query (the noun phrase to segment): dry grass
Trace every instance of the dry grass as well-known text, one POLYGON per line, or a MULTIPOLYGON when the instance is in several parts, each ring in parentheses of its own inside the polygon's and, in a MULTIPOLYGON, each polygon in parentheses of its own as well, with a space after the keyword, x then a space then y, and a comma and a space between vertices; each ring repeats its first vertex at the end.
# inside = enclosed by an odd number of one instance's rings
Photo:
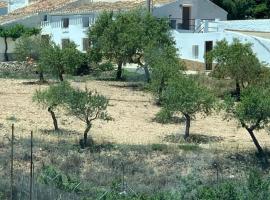
MULTIPOLYGON (((144 144, 163 143, 166 136, 169 135, 182 133, 184 129, 184 124, 169 124, 163 125, 153 121, 155 114, 159 111, 159 107, 155 106, 151 94, 128 87, 128 83, 116 82, 89 81, 84 83, 73 82, 73 86, 82 88, 87 87, 91 89, 96 90, 106 96, 110 99, 110 104, 108 111, 113 120, 108 122, 100 121, 95 122, 92 130, 92 134, 95 140, 100 142, 104 141, 125 144, 144 144)), ((32 130, 37 134, 41 134, 41 130, 49 130, 53 128, 50 116, 45 109, 43 109, 32 102, 32 97, 35 90, 44 88, 47 86, 31 85, 25 85, 25 80, 16 80, 0 79, 0 119, 1 129, 9 131, 11 123, 15 123, 22 131, 26 133, 32 130)), ((222 116, 218 115, 214 115, 203 119, 199 115, 196 120, 192 122, 191 133, 209 136, 221 137, 223 138, 216 147, 225 145, 236 146, 247 149, 254 147, 251 141, 245 130, 237 127, 237 123, 233 121, 227 122, 222 120, 222 116)), ((84 129, 84 123, 68 115, 62 111, 58 111, 58 115, 61 128, 67 130, 71 133, 76 132, 76 138, 84 129)), ((270 137, 263 131, 257 134, 260 142, 265 145, 269 146, 270 137)))
MULTIPOLYGON (((27 173, 27 168, 29 164, 29 133, 33 129, 35 141, 34 156, 36 171, 40 170, 43 165, 53 165, 67 173, 74 174, 82 180, 102 188, 110 186, 112 182, 121 177, 121 164, 126 165, 126 180, 138 191, 147 192, 174 187, 179 182, 179 176, 189 174, 196 168, 200 174, 211 178, 215 172, 212 166, 212 162, 219 162, 222 166, 224 176, 237 175, 239 171, 243 171, 255 160, 246 152, 254 152, 255 149, 246 131, 237 127, 237 123, 233 121, 223 121, 221 115, 215 115, 205 118, 198 116, 196 120, 192 122, 191 133, 196 141, 202 141, 202 144, 190 145, 175 143, 174 139, 184 130, 184 124, 160 124, 153 121, 160 108, 155 105, 151 94, 138 90, 134 87, 129 87, 130 83, 118 82, 90 81, 84 82, 72 82, 73 86, 82 88, 87 87, 101 93, 110 99, 110 105, 107 111, 114 120, 109 122, 95 121, 91 133, 95 141, 100 145, 94 152, 80 151, 77 145, 84 129, 84 123, 62 111, 57 112, 61 128, 63 132, 58 134, 52 131, 53 127, 49 113, 32 102, 32 96, 36 89, 44 89, 46 85, 38 86, 24 83, 30 80, 22 80, 0 79, 0 157, 4 156, 0 161, 0 176, 6 176, 2 169, 8 169, 9 144, 6 137, 10 135, 11 124, 15 122, 16 130, 16 145, 15 168, 23 173, 27 173), (113 147, 107 144, 114 143, 113 147)), ((257 136, 262 145, 269 148, 270 142, 270 137, 265 131, 261 131, 257 136)))

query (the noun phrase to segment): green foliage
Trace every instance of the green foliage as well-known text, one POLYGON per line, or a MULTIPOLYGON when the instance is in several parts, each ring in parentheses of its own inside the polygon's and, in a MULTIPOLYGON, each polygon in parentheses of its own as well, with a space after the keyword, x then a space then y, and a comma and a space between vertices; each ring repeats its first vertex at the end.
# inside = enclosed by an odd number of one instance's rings
POLYGON ((103 63, 99 65, 99 69, 102 71, 110 71, 114 70, 113 64, 110 62, 105 62, 107 63, 103 63))
POLYGON ((237 100, 239 100, 240 94, 240 90, 244 88, 248 85, 258 81, 258 74, 261 74, 262 69, 262 65, 256 56, 252 51, 251 44, 247 43, 245 44, 234 38, 233 44, 229 44, 226 40, 219 41, 214 48, 210 53, 206 55, 206 59, 214 60, 217 64, 213 73, 213 76, 220 78, 224 78, 229 77, 235 81, 236 87, 236 92, 237 100))
POLYGON ((40 29, 24 27, 24 26, 20 24, 15 24, 17 25, 4 27, 0 26, 0 37, 3 37, 5 42, 5 50, 4 54, 5 58, 5 61, 8 61, 8 57, 7 53, 8 47, 7 38, 12 38, 14 41, 24 35, 26 36, 37 35, 40 31, 40 29))
POLYGON ((106 111, 108 104, 108 99, 104 96, 99 94, 95 91, 91 91, 86 88, 85 91, 78 89, 72 89, 72 91, 67 95, 66 102, 66 106, 69 112, 73 115, 77 117, 81 120, 87 123, 92 121, 96 119, 108 119, 108 117, 106 111))
POLYGON ((155 121, 159 123, 166 124, 172 122, 172 117, 173 113, 170 111, 166 109, 161 109, 156 115, 155 117, 155 121))
POLYGON ((259 0, 261 1, 255 0, 211 0, 215 3, 225 9, 228 13, 228 18, 233 20, 238 19, 261 18, 269 18, 270 14, 270 4, 269 0, 259 0))
POLYGON ((11 38, 15 40, 20 37, 24 35, 30 36, 31 35, 37 35, 40 31, 39 29, 33 28, 29 28, 24 26, 20 24, 17 24, 13 26, 1 27, 0 28, 0 37, 4 37, 11 38))
POLYGON ((147 49, 145 55, 145 59, 151 70, 152 74, 151 86, 152 90, 157 97, 158 97, 158 101, 161 102, 162 100, 162 94, 170 79, 179 74, 180 74, 184 67, 183 63, 179 60, 177 53, 177 51, 175 47, 171 45, 163 45, 159 47, 155 46, 152 46, 147 49))
POLYGON ((250 87, 244 90, 241 95, 241 101, 237 103, 234 103, 234 99, 227 97, 225 101, 225 109, 229 115, 229 117, 233 117, 237 119, 243 127, 248 127, 254 129, 252 130, 257 130, 262 129, 269 124, 270 116, 270 90, 267 88, 260 87, 254 86, 255 87, 250 87))
POLYGON ((79 187, 80 185, 80 181, 75 179, 68 175, 66 175, 59 170, 54 167, 54 166, 49 165, 43 167, 41 172, 38 178, 38 181, 39 183, 49 185, 55 187, 64 191, 70 192, 74 192, 79 193, 77 192, 82 192, 81 188, 79 187))
POLYGON ((184 115, 186 114, 192 117, 194 117, 196 113, 201 112, 205 114, 210 114, 214 107, 215 103, 215 99, 213 95, 205 88, 199 85, 192 79, 181 75, 170 80, 163 95, 164 100, 163 103, 163 107, 168 110, 172 112, 180 112, 184 115))
POLYGON ((50 107, 53 109, 54 109, 58 106, 63 106, 66 101, 66 99, 72 89, 69 83, 64 81, 59 84, 55 85, 51 85, 48 89, 41 91, 42 90, 37 90, 34 95, 33 97, 33 101, 45 107, 45 108, 50 107))
POLYGON ((44 67, 46 71, 58 77, 60 81, 63 81, 63 75, 64 73, 73 74, 75 73, 77 68, 83 63, 83 58, 84 58, 82 54, 79 50, 76 49, 76 45, 72 42, 68 43, 65 47, 61 49, 59 46, 52 42, 50 42, 50 43, 47 47, 42 50, 40 58, 40 64, 44 67))
POLYGON ((159 20, 147 12, 143 10, 132 10, 134 11, 121 12, 113 16, 113 13, 105 12, 100 15, 94 26, 91 27, 89 31, 89 37, 93 46, 91 51, 94 51, 102 54, 102 56, 109 60, 113 60, 117 63, 118 67, 117 79, 120 79, 122 75, 122 64, 127 63, 137 63, 138 65, 146 67, 143 63, 144 52, 146 48, 150 45, 167 44, 173 44, 173 41, 169 31, 169 26, 166 20, 159 20))

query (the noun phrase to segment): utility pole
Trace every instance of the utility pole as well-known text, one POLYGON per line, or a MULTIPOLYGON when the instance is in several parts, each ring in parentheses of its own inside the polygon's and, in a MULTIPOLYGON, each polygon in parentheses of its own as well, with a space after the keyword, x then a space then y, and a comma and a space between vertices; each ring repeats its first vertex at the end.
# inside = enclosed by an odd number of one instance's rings
POLYGON ((30 154, 30 200, 32 200, 32 192, 33 188, 32 190, 33 184, 33 131, 31 131, 31 139, 30 152, 31 156, 30 154))
POLYGON ((10 185, 11 183, 10 188, 11 186, 10 190, 11 189, 10 199, 13 200, 13 192, 14 180, 13 169, 14 149, 13 150, 14 146, 14 124, 12 124, 12 129, 11 144, 11 158, 10 163, 11 161, 10 166, 11 170, 10 173, 10 185))
POLYGON ((152 11, 152 0, 147 0, 147 9, 150 14, 152 11))

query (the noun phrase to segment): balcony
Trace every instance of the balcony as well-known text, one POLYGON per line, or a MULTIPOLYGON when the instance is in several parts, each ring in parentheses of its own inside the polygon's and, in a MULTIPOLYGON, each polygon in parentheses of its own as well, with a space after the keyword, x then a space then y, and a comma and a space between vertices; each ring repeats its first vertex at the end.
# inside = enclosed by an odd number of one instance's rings
POLYGON ((181 32, 194 33, 198 33, 213 32, 217 31, 217 28, 214 23, 217 20, 213 19, 191 19, 173 18, 168 18, 171 29, 177 30, 177 31, 181 32), (211 21, 211 26, 210 24, 211 21))

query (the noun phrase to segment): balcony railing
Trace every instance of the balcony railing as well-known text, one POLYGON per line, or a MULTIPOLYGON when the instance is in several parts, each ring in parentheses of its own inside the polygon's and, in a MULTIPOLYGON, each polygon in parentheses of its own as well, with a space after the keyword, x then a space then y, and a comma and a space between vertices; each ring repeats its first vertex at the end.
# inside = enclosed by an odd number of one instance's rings
POLYGON ((213 22, 216 20, 214 19, 192 19, 174 18, 168 18, 169 22, 171 28, 177 30, 182 30, 192 32, 205 32, 205 29, 212 28, 212 27, 207 26, 206 22, 207 23, 209 22, 213 22))
POLYGON ((85 21, 85 17, 82 17, 78 18, 72 18, 69 20, 68 27, 64 27, 64 23, 63 22, 61 19, 57 21, 41 21, 40 25, 42 29, 44 27, 61 28, 67 28, 71 25, 80 26, 83 28, 85 28, 89 27, 93 24, 95 23, 96 19, 95 17, 90 17, 88 18, 90 19, 85 21))

